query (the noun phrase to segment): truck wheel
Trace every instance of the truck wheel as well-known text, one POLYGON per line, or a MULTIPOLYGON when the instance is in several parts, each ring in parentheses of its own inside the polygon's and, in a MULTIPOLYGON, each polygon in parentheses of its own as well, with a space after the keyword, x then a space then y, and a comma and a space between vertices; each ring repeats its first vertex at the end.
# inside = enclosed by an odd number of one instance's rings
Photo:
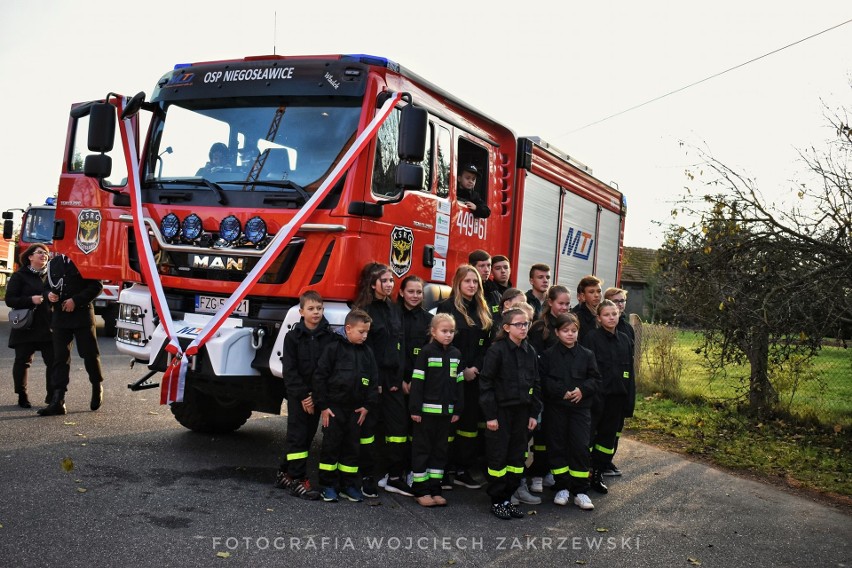
POLYGON ((103 333, 105 337, 110 337, 114 338, 116 335, 117 327, 116 326, 117 314, 113 314, 111 310, 110 312, 102 316, 104 323, 103 333))
POLYGON ((232 432, 240 428, 250 416, 253 410, 244 403, 233 401, 223 401, 195 391, 185 398, 184 402, 176 402, 171 404, 171 411, 179 423, 186 428, 195 432, 211 434, 220 434, 232 432))

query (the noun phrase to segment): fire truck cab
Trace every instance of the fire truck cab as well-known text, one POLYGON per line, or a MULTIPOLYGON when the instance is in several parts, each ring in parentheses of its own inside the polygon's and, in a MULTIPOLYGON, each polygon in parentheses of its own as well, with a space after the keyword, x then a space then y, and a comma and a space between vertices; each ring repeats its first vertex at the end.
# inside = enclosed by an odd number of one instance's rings
POLYGON ((284 335, 298 320, 298 296, 307 289, 317 290, 325 300, 325 315, 332 325, 341 325, 355 295, 358 273, 367 262, 385 262, 399 279, 413 273, 427 281, 427 298, 446 297, 453 272, 475 248, 510 257, 517 281, 525 282, 528 265, 541 261, 553 267, 553 280, 574 287, 582 274, 597 274, 613 285, 618 280, 625 205, 622 193, 594 178, 588 168, 535 137, 518 137, 507 127, 393 61, 368 55, 268 56, 180 65, 160 78, 148 100, 112 96, 72 112, 66 162, 91 151, 81 167, 60 188, 60 214, 67 225, 77 225, 76 262, 119 267, 138 283, 122 291, 117 338, 119 350, 148 365, 152 371, 167 371, 174 355, 166 346, 175 334, 182 350, 193 344, 235 294, 231 311, 187 363, 181 399, 170 405, 181 424, 197 431, 219 432, 237 429, 254 410, 279 414, 284 394, 281 357, 284 335), (456 197, 458 170, 471 164, 478 172, 475 189, 491 212, 486 218, 456 197), (84 221, 96 222, 109 242, 88 253, 81 249, 92 245, 79 228, 84 221), (150 247, 153 282, 143 280, 145 250, 131 229, 135 223, 150 247), (127 129, 114 149, 115 110, 101 111, 110 105, 120 107, 127 129), (397 93, 406 93, 380 124, 376 122, 383 107, 397 93), (295 235, 270 259, 278 235, 291 228, 295 235), (264 268, 254 285, 242 292, 243 281, 259 266, 264 268), (327 192, 304 220, 298 217, 320 191, 327 192), (141 121, 150 124, 141 147, 135 128, 141 121), (168 308, 171 327, 155 309, 158 301, 168 308), (142 218, 135 218, 130 203, 138 199, 142 218))

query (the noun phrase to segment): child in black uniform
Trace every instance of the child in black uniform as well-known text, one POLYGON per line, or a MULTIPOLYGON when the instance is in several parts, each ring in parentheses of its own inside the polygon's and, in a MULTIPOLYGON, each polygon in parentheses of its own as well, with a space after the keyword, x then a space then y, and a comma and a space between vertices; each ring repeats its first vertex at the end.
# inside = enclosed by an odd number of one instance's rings
POLYGON ((312 395, 314 374, 317 363, 325 347, 334 340, 334 335, 324 315, 323 299, 317 291, 309 290, 301 294, 299 312, 302 317, 285 336, 282 360, 284 381, 287 389, 287 406, 288 410, 286 442, 286 455, 279 468, 275 485, 283 489, 288 489, 292 495, 311 500, 319 499, 319 493, 312 488, 306 474, 306 466, 309 450, 317 429, 319 418, 312 395))
POLYGON ((376 413, 369 416, 362 430, 361 449, 362 491, 366 497, 378 497, 376 480, 381 477, 381 466, 386 465, 389 477, 384 490, 407 496, 414 496, 404 476, 410 453, 408 438, 410 421, 403 390, 404 344, 402 313, 399 305, 390 299, 394 286, 394 274, 385 264, 369 263, 362 271, 359 283, 359 293, 354 305, 368 313, 373 320, 366 343, 373 351, 379 371, 379 407, 376 413), (384 431, 384 445, 376 443, 375 436, 380 430, 384 431))
POLYGON ((323 439, 319 467, 319 481, 323 487, 321 496, 324 501, 336 502, 339 494, 351 501, 363 501, 363 495, 359 488, 360 480, 358 463, 360 431, 368 412, 373 410, 378 403, 378 370, 372 352, 365 342, 370 329, 371 318, 364 310, 352 309, 345 318, 345 336, 336 335, 337 341, 331 343, 324 350, 317 365, 314 380, 314 406, 320 413, 323 430, 323 439))
POLYGON ((480 376, 480 404, 486 423, 486 451, 489 483, 487 491, 491 499, 491 512, 500 519, 523 518, 524 514, 509 500, 518 488, 523 471, 529 432, 535 428, 541 408, 537 358, 535 351, 526 341, 529 319, 521 308, 513 308, 503 313, 503 336, 493 343, 487 351, 480 376))
POLYGON ((591 424, 591 403, 596 393, 600 377, 594 355, 591 351, 577 344, 580 323, 575 314, 565 313, 556 317, 554 327, 558 343, 544 351, 539 359, 542 389, 544 397, 544 422, 547 426, 546 430, 548 457, 557 492, 553 502, 558 505, 567 505, 570 495, 574 494, 574 503, 583 510, 592 510, 594 506, 588 496, 590 469, 590 456, 588 446, 591 424))
POLYGON ((602 473, 612 461, 616 447, 615 440, 624 418, 632 416, 635 404, 634 343, 617 328, 620 312, 611 300, 603 300, 598 307, 598 319, 599 327, 588 334, 585 345, 594 352, 597 364, 602 377, 601 394, 592 409, 592 459, 593 473, 591 487, 599 493, 607 493, 608 489, 602 480, 602 473))
POLYGON ((443 313, 434 316, 431 323, 432 340, 419 353, 412 376, 409 406, 413 423, 412 456, 413 488, 418 503, 425 507, 447 505, 441 493, 441 484, 448 455, 450 424, 457 422, 464 408, 463 377, 461 370, 461 352, 451 344, 455 333, 455 321, 451 315, 443 313))

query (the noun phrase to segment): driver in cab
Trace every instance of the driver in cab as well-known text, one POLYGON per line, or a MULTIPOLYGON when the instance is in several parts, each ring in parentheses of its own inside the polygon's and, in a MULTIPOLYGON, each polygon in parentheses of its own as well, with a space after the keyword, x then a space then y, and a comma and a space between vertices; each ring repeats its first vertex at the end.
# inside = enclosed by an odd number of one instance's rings
POLYGON ((227 160, 228 148, 224 143, 216 142, 211 147, 209 154, 209 161, 197 171, 196 176, 205 177, 211 174, 223 171, 227 166, 227 160))

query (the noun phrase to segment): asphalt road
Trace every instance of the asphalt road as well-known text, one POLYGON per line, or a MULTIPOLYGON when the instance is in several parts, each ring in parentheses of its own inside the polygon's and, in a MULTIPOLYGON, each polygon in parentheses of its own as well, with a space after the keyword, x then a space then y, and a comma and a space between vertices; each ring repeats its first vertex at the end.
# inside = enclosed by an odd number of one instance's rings
MULTIPOLYGON (((385 493, 371 503, 327 503, 296 500, 271 486, 284 441, 285 417, 256 414, 235 434, 220 437, 195 434, 182 429, 159 402, 158 389, 132 393, 125 385, 143 374, 143 368, 130 369, 128 359, 117 354, 111 340, 100 338, 106 377, 104 406, 97 412, 88 411, 89 388, 80 359, 74 357, 67 416, 43 418, 16 406, 11 381, 12 350, 0 348, 0 566, 54 567, 101 566, 412 566, 640 566, 852 566, 852 517, 836 509, 764 484, 730 475, 630 439, 622 440, 617 461, 625 476, 611 482, 608 496, 591 495, 597 509, 591 512, 551 504, 552 493, 523 520, 501 521, 490 515, 485 492, 459 488, 446 494, 451 504, 443 509, 422 509, 411 499, 385 493), (61 466, 66 457, 74 463, 71 472, 61 466)), ((31 379, 31 400, 42 402, 42 365, 36 361, 31 379)), ((9 330, 5 307, 0 310, 0 343, 6 346, 9 330)))

